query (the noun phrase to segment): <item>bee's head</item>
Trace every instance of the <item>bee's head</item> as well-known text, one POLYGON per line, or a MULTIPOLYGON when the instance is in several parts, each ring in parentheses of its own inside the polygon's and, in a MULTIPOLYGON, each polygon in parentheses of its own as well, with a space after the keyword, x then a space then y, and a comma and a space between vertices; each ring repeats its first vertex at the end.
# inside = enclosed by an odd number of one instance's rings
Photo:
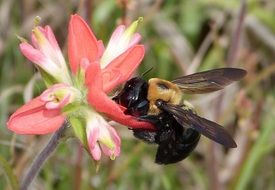
POLYGON ((146 81, 139 77, 134 77, 126 82, 123 88, 119 94, 112 99, 117 102, 119 104, 127 108, 129 108, 135 105, 141 101, 147 98, 148 83, 146 81))

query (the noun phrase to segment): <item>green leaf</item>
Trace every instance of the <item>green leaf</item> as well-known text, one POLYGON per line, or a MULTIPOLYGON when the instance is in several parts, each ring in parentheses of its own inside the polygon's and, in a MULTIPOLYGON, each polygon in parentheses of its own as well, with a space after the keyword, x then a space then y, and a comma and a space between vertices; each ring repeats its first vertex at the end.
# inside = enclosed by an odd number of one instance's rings
POLYGON ((0 165, 5 175, 6 175, 7 179, 13 190, 15 190, 19 189, 18 183, 17 179, 12 170, 12 169, 7 161, 0 155, 0 165))
POLYGON ((85 70, 83 68, 79 68, 77 74, 76 72, 76 77, 73 79, 75 79, 74 81, 76 86, 80 89, 82 89, 84 84, 85 84, 85 70))
POLYGON ((79 109, 80 111, 81 106, 82 107, 84 106, 80 104, 77 102, 75 103, 71 103, 62 108, 62 113, 65 113, 67 115, 73 114, 77 112, 79 109))
POLYGON ((37 67, 42 77, 42 78, 45 83, 47 87, 52 86, 54 84, 58 83, 58 81, 52 76, 46 72, 42 69, 38 67, 37 67))
POLYGON ((76 136, 81 142, 85 147, 85 148, 89 146, 88 145, 86 133, 85 122, 83 118, 79 117, 69 117, 69 122, 70 120, 71 125, 76 136))

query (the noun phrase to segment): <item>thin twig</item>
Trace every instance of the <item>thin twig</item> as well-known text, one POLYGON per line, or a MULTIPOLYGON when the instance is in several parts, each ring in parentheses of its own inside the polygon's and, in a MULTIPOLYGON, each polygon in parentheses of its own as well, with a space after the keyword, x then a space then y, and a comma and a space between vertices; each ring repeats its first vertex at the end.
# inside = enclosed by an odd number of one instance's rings
MULTIPOLYGON (((218 173, 219 161, 217 157, 217 147, 215 143, 211 141, 209 144, 208 150, 209 154, 208 159, 208 164, 209 164, 208 168, 210 176, 210 181, 209 188, 213 190, 223 190, 224 188, 221 183, 220 180, 218 173)), ((215 108, 215 120, 219 120, 220 114, 222 111, 222 105, 224 96, 224 92, 222 92, 217 99, 216 105, 215 108)))
MULTIPOLYGON (((236 25, 236 29, 233 34, 232 37, 231 45, 229 49, 228 59, 227 57, 226 63, 228 66, 232 65, 235 60, 236 60, 237 52, 238 51, 241 32, 242 26, 243 28, 243 23, 246 11, 246 0, 242 0, 241 3, 240 10, 237 23, 236 25)), ((209 170, 210 175, 211 173, 210 184, 210 189, 217 190, 225 189, 220 179, 217 168, 219 164, 217 158, 215 154, 216 153, 216 149, 215 145, 212 141, 209 145, 209 165, 210 163, 209 170)), ((217 100, 216 112, 215 117, 217 121, 219 117, 222 110, 222 104, 224 97, 224 91, 219 97, 217 100)))
POLYGON ((251 37, 262 45, 263 43, 264 47, 267 47, 271 52, 275 52, 275 36, 270 29, 268 29, 265 25, 258 21, 258 19, 252 16, 248 16, 245 23, 246 27, 246 31, 250 34, 251 37))
POLYGON ((79 144, 78 148, 78 152, 75 164, 75 168, 74 187, 75 190, 79 190, 81 189, 82 169, 83 152, 83 150, 82 145, 79 144))
POLYGON ((227 66, 231 66, 234 62, 235 61, 237 56, 236 57, 237 52, 238 52, 241 35, 244 24, 244 20, 246 13, 246 0, 242 0, 241 3, 241 4, 238 17, 237 20, 237 22, 235 30, 233 33, 231 41, 231 46, 230 46, 227 58, 226 63, 227 66))
POLYGON ((122 24, 127 25, 128 24, 127 21, 127 13, 128 9, 127 11, 128 7, 127 9, 128 5, 128 2, 129 4, 128 0, 122 0, 120 1, 122 9, 121 22, 122 24))
POLYGON ((197 69, 199 66, 208 49, 212 43, 214 38, 215 33, 212 29, 207 35, 204 40, 195 56, 192 61, 190 65, 187 69, 186 74, 191 74, 197 71, 197 69))
MULTIPOLYGON (((6 146, 13 147, 21 149, 26 149, 25 145, 23 143, 19 143, 15 142, 14 138, 15 140, 14 135, 10 141, 6 140, 0 140, 0 145, 6 146)), ((10 151, 13 152, 13 150, 10 151)))
POLYGON ((182 73, 186 73, 187 68, 190 63, 192 60, 191 59, 193 56, 193 50, 189 42, 185 37, 185 36, 180 33, 177 25, 171 20, 167 18, 163 15, 159 13, 154 17, 153 24, 155 29, 158 34, 165 40, 169 47, 171 52, 175 59, 175 63, 179 65, 179 69, 180 68, 182 73))
POLYGON ((93 4, 92 0, 85 0, 83 10, 84 17, 87 22, 87 23, 91 23, 92 8, 93 4))
POLYGON ((45 147, 37 156, 31 166, 27 173, 24 177, 22 181, 20 186, 20 190, 27 190, 33 180, 39 172, 41 168, 44 163, 49 157, 51 154, 57 147, 60 141, 59 141, 63 136, 65 130, 67 126, 67 122, 64 122, 64 123, 53 135, 45 147))

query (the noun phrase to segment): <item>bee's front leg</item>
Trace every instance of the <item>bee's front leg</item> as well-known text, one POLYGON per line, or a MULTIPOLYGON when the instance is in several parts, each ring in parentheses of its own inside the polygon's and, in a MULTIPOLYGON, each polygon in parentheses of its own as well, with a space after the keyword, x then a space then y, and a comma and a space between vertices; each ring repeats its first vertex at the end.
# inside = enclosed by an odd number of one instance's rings
POLYGON ((154 115, 145 115, 141 116, 137 118, 139 121, 143 121, 151 123, 155 126, 159 123, 159 117, 154 115))

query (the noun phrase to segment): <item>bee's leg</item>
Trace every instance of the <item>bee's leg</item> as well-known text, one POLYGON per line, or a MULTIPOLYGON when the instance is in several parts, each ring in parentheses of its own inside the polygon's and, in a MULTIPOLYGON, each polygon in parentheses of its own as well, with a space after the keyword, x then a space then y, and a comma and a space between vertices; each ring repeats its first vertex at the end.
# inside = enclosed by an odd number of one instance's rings
POLYGON ((156 132, 152 131, 150 131, 142 129, 133 129, 133 135, 137 138, 142 140, 148 143, 156 143, 156 138, 155 140, 156 132))
POLYGON ((134 110, 132 107, 131 108, 127 108, 124 112, 124 114, 129 115, 131 115, 134 110))
POLYGON ((143 121, 151 123, 155 126, 159 124, 159 117, 158 117, 154 115, 144 115, 142 116, 141 116, 137 118, 139 121, 143 121))
MULTIPOLYGON (((137 138, 142 140, 148 143, 156 143, 156 137, 157 133, 156 131, 152 131, 144 129, 133 129, 133 135, 137 138)), ((137 118, 139 121, 143 121, 151 123, 155 126, 157 126, 159 121, 157 117, 152 115, 144 115, 137 118)))
POLYGON ((140 103, 133 105, 135 106, 128 107, 124 112, 125 114, 130 115, 137 117, 138 117, 146 115, 149 108, 149 105, 147 100, 146 100, 139 102, 140 103))

